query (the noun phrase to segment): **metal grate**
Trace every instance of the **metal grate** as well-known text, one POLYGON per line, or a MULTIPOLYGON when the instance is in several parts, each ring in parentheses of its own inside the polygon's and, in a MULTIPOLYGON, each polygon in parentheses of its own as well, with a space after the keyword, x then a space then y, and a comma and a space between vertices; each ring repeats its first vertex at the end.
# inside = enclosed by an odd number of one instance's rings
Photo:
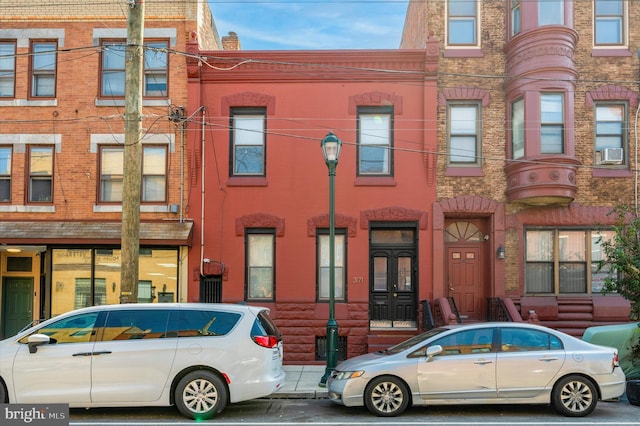
POLYGON ((222 276, 210 276, 208 277, 201 277, 200 284, 200 290, 199 301, 203 303, 220 303, 222 300, 222 276))
MULTIPOLYGON (((326 336, 316 336, 316 355, 315 359, 325 361, 327 358, 327 340, 326 336)), ((347 336, 338 336, 337 347, 338 345, 337 361, 342 361, 346 359, 347 345, 347 336)))

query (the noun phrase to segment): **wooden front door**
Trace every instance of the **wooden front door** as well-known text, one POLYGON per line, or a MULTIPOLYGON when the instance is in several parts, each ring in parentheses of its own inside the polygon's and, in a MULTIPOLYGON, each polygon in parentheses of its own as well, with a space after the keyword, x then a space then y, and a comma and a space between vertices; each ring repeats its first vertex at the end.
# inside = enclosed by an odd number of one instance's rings
POLYGON ((472 221, 458 220, 450 223, 446 228, 445 236, 446 260, 445 293, 454 300, 462 321, 469 320, 483 320, 485 315, 485 301, 487 296, 484 260, 487 240, 482 230, 483 226, 482 221, 472 221))
POLYGON ((33 278, 23 278, 7 277, 3 279, 2 316, 2 326, 0 330, 0 338, 6 338, 14 335, 33 320, 33 301, 34 287, 33 278))

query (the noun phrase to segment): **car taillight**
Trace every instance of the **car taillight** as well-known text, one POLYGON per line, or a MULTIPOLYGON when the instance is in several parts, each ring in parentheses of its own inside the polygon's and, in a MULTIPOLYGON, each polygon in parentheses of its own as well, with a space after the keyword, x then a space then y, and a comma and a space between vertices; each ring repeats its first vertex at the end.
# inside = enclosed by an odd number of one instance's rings
POLYGON ((260 346, 271 349, 271 348, 276 348, 279 342, 278 338, 274 336, 253 336, 253 338, 254 342, 260 346))
POLYGON ((616 352, 614 352, 612 360, 612 368, 619 367, 619 360, 618 353, 616 352))

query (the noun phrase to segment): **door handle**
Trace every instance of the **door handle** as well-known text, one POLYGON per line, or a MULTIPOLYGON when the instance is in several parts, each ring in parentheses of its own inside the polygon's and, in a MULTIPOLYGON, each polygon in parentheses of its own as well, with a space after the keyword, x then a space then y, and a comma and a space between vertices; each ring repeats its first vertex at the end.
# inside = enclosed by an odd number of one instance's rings
POLYGON ((100 351, 98 352, 93 352, 93 355, 97 355, 110 354, 113 352, 111 351, 100 351))
POLYGON ((451 285, 449 288, 450 291, 454 291, 454 289, 451 285))
POLYGON ((90 356, 93 354, 90 352, 86 352, 84 353, 76 353, 71 356, 77 357, 75 356, 90 356))
POLYGON ((482 360, 478 360, 474 361, 474 364, 485 365, 485 364, 489 364, 493 362, 492 360, 488 360, 480 359, 482 360))

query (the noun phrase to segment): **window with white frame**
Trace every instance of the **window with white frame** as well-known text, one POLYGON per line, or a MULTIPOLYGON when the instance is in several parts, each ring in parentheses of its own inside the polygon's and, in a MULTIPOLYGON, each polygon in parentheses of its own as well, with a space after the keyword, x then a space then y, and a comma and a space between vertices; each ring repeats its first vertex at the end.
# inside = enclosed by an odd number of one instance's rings
POLYGON ((393 173, 393 111, 392 107, 359 107, 357 111, 357 164, 358 162, 357 173, 360 176, 391 176, 393 173))
POLYGON ((11 98, 15 96, 15 84, 16 70, 15 66, 16 45, 15 41, 0 40, 0 98, 11 98))
POLYGON ((30 91, 31 97, 56 97, 56 74, 57 42, 53 41, 31 41, 30 69, 31 81, 31 87, 30 91))
POLYGON ((266 112, 265 108, 232 108, 231 113, 231 143, 230 174, 233 176, 265 176, 266 156, 266 112))
MULTIPOLYGON (((317 239, 317 281, 318 279, 317 297, 319 301, 328 301, 330 298, 330 237, 328 229, 318 230, 317 239)), ((343 229, 337 229, 334 236, 334 300, 345 300, 346 296, 346 235, 343 229)))
POLYGON ((478 23, 478 4, 476 0, 447 0, 447 45, 452 46, 476 46, 478 43, 477 39, 478 23))
POLYGON ((602 165, 620 165, 625 163, 626 129, 627 128, 626 121, 627 109, 625 103, 603 103, 595 104, 595 141, 596 163, 602 165))
POLYGON ((521 158, 525 155, 524 116, 524 99, 521 98, 511 103, 511 134, 512 156, 513 159, 517 159, 521 158))
POLYGON ((245 237, 246 277, 246 290, 247 300, 274 300, 275 288, 275 230, 271 229, 247 229, 245 237))
POLYGON ((607 268, 598 271, 598 263, 603 260, 601 246, 602 240, 611 238, 613 231, 604 231, 581 229, 530 229, 525 232, 526 249, 525 260, 525 293, 530 294, 579 294, 596 293, 600 291, 609 272, 607 268))
POLYGON ((625 2, 622 0, 594 0, 594 46, 619 46, 625 44, 626 36, 626 29, 625 2))
MULTIPOLYGON (((167 149, 163 146, 142 146, 142 171, 141 202, 165 202, 167 197, 167 174, 166 165, 167 149)), ((99 202, 108 203, 118 203, 122 202, 124 166, 124 148, 120 146, 101 146, 100 151, 100 177, 99 202)))
POLYGON ((29 146, 28 151, 29 176, 28 197, 29 202, 36 203, 51 203, 53 194, 53 157, 54 151, 52 146, 29 146))
POLYGON ((12 148, 9 146, 0 146, 0 203, 7 202, 11 202, 11 172, 12 148))
POLYGON ((553 25, 564 25, 564 0, 538 0, 538 26, 553 25))
POLYGON ((482 127, 480 121, 480 107, 478 103, 448 103, 448 134, 449 138, 448 163, 451 165, 479 165, 481 144, 479 131, 482 127))
POLYGON ((521 0, 511 0, 510 4, 511 8, 511 15, 510 13, 511 21, 511 36, 515 35, 521 32, 521 0))
MULTIPOLYGON (((168 41, 149 41, 144 43, 143 80, 143 97, 168 97, 168 41)), ((104 40, 100 43, 102 47, 101 66, 101 85, 100 94, 104 97, 125 97, 125 70, 126 40, 104 40)))
POLYGON ((142 189, 141 200, 145 202, 164 202, 167 198, 167 172, 166 168, 167 150, 166 146, 143 146, 142 173, 142 189))
POLYGON ((543 93, 540 97, 541 130, 540 131, 541 153, 546 154, 555 154, 564 152, 564 120, 563 95, 556 93, 543 93))

